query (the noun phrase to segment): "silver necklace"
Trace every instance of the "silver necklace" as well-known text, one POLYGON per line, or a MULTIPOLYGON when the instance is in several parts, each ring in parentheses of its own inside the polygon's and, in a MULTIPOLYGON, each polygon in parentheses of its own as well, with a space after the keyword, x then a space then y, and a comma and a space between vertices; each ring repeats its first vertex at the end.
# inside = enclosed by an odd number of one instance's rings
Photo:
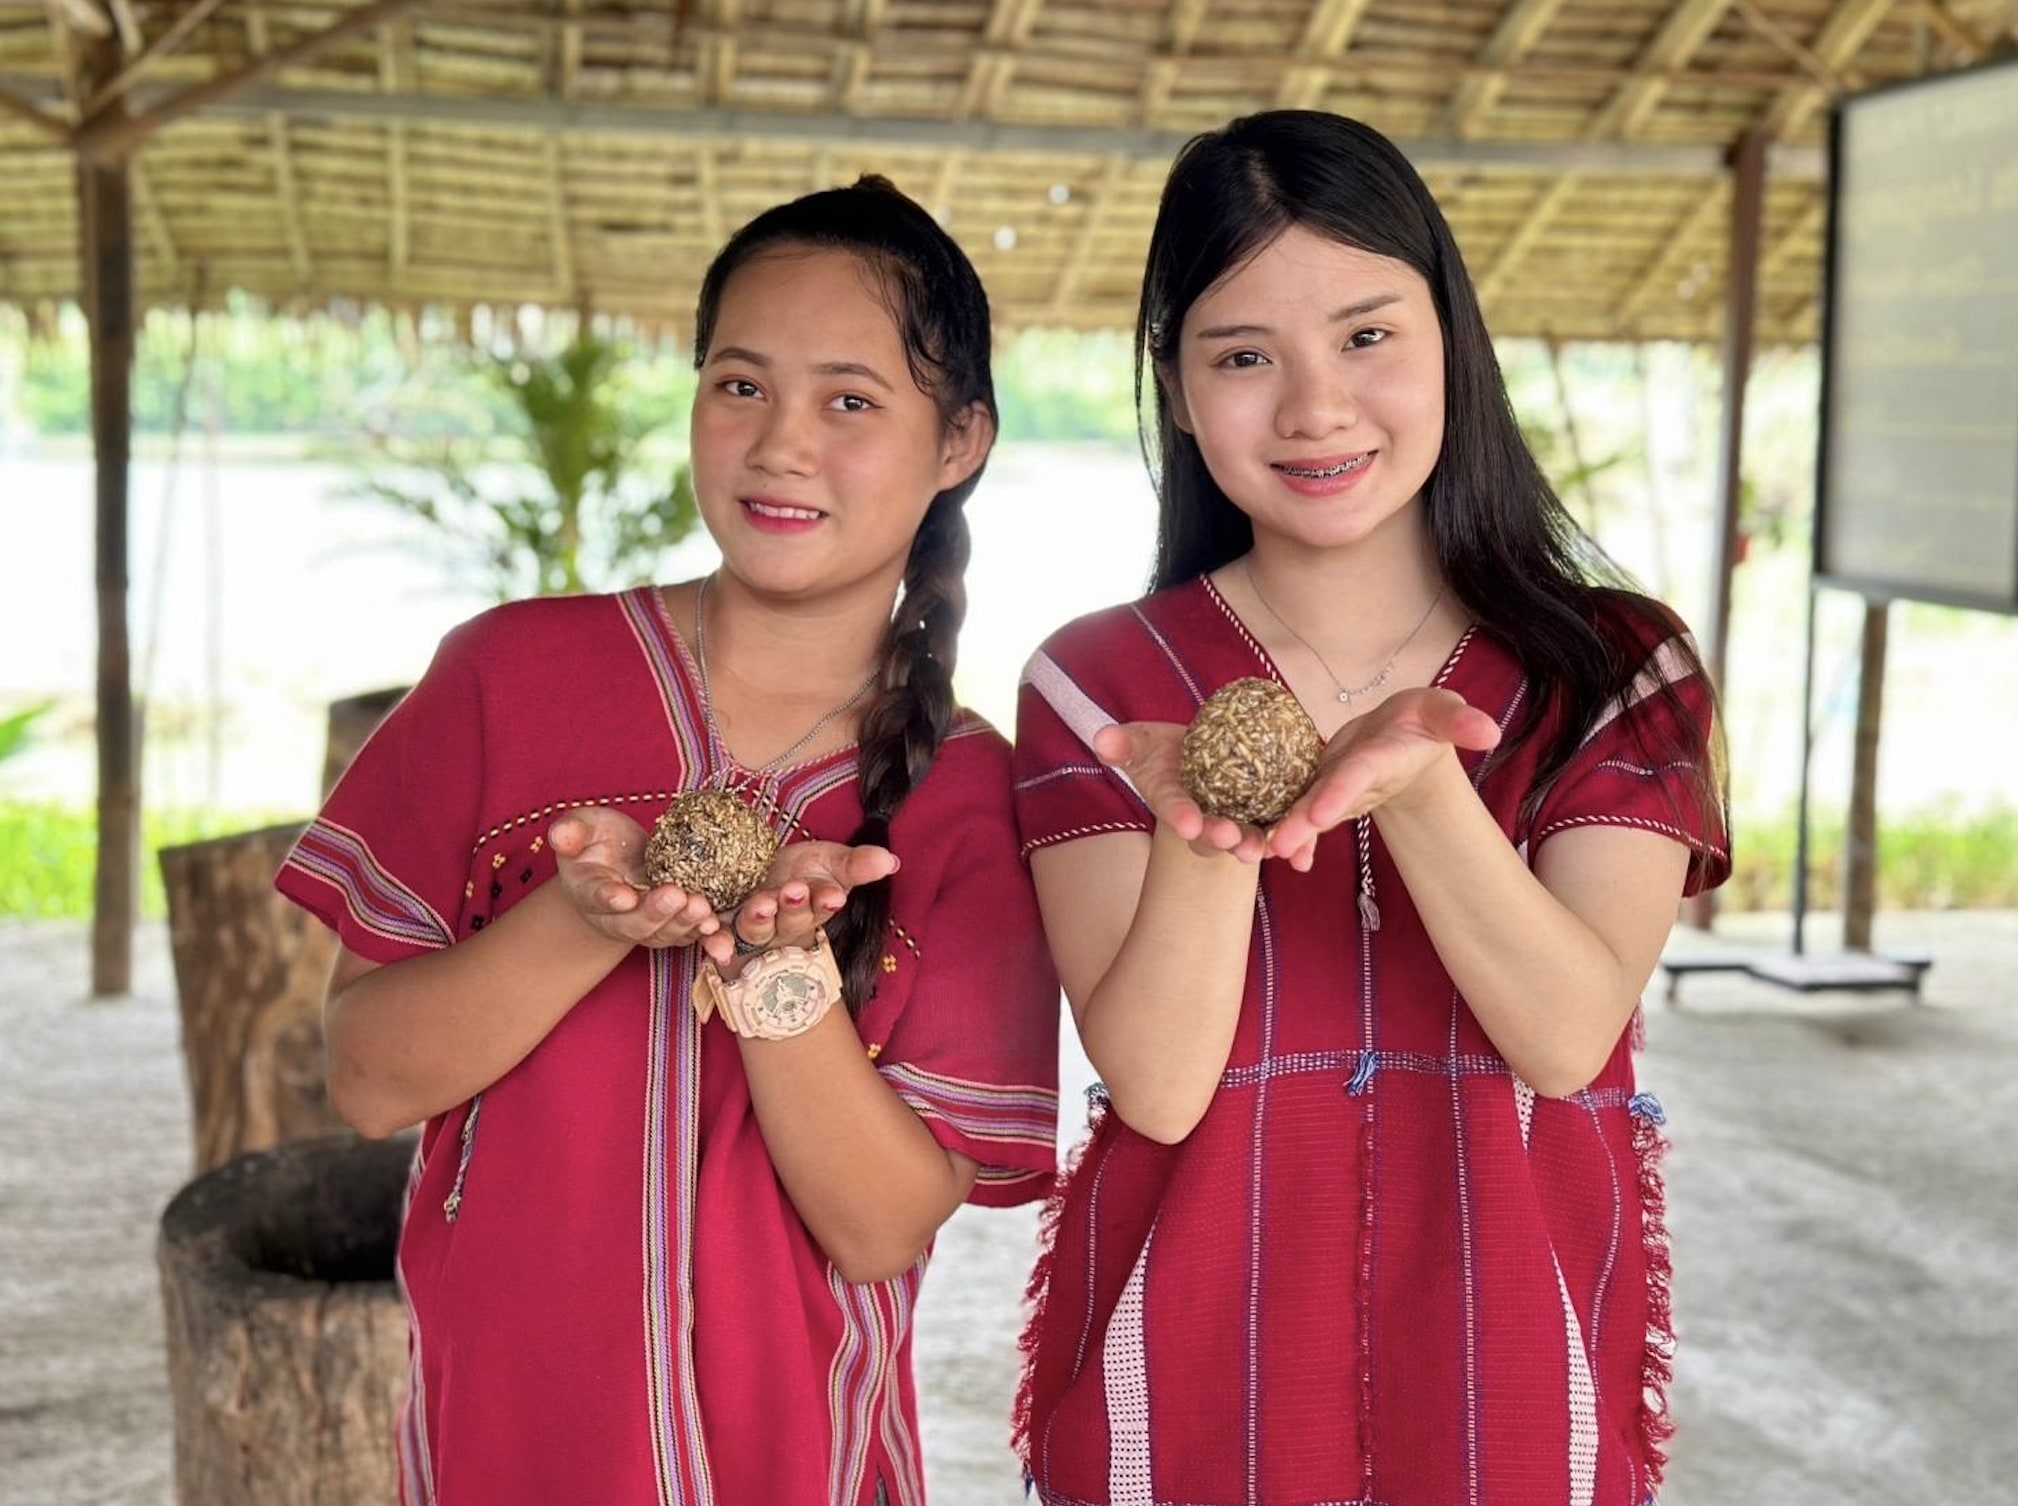
POLYGON ((1389 682, 1402 653, 1422 630, 1442 599, 1444 588, 1440 587, 1422 616, 1396 647, 1375 676, 1363 685, 1349 688, 1335 674, 1321 654, 1276 611, 1262 593, 1253 573, 1251 559, 1242 562, 1247 585, 1265 611, 1312 655, 1333 683, 1338 703, 1348 704, 1381 688, 1389 682))
MULTIPOLYGON (((705 645, 705 601, 712 574, 702 579, 696 594, 694 648, 702 713, 709 737, 721 755, 725 766, 733 762, 715 719, 705 645)), ((785 769, 836 719, 854 708, 868 694, 880 676, 880 668, 871 673, 849 697, 825 713, 791 746, 764 764, 752 767, 750 772, 757 774, 775 774, 785 769)))

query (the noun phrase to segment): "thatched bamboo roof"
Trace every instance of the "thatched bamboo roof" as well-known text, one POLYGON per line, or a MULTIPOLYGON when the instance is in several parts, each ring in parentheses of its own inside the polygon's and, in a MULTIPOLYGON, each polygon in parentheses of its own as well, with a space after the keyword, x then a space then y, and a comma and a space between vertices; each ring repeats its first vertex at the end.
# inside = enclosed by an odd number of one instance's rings
POLYGON ((1007 324, 1126 325, 1160 181, 1176 143, 1235 114, 1286 103, 1359 115, 1406 145, 1451 216, 1501 334, 1715 339, 1731 199, 1728 148, 1753 129, 1772 141, 1758 326, 1765 341, 1809 341, 1818 329, 1824 124, 1832 95, 1973 60, 2010 42, 2014 0, 986 0, 376 0, 0 0, 0 301, 27 305, 76 295, 80 281, 72 140, 118 145, 121 111, 145 112, 346 22, 350 33, 161 129, 133 154, 142 291, 153 302, 213 300, 240 288, 287 307, 350 299, 399 305, 530 301, 683 322, 703 263, 727 232, 769 202, 877 169, 932 206, 973 253, 1007 324))

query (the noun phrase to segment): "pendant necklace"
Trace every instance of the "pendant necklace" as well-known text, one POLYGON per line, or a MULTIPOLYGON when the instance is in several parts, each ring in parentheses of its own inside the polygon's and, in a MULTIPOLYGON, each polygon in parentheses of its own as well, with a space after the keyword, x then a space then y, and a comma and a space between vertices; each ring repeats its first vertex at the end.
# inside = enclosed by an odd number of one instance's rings
POLYGON ((1421 632, 1442 600, 1444 588, 1440 587, 1419 620, 1396 647, 1374 677, 1358 687, 1347 687, 1332 670, 1322 655, 1275 610, 1262 593, 1253 572, 1250 558, 1242 563, 1248 587, 1264 610, 1297 642, 1309 652, 1333 683, 1338 703, 1347 705, 1384 687, 1389 681, 1403 652, 1421 632))

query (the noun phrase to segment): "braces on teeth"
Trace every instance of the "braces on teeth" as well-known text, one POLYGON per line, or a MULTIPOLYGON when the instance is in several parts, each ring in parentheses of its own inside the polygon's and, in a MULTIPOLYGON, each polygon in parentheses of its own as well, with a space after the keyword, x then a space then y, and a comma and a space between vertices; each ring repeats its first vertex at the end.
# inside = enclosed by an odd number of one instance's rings
POLYGON ((1286 464, 1276 467, 1287 474, 1308 479, 1330 479, 1364 467, 1366 457, 1357 457, 1333 466, 1321 469, 1313 469, 1297 467, 1286 464))

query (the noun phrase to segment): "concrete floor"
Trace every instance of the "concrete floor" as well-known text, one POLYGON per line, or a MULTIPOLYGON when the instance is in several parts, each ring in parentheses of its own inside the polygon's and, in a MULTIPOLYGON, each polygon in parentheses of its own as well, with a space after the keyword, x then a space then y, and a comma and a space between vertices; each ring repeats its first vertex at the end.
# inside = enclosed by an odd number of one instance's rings
MULTIPOLYGON (((1796 995, 1726 974, 1690 978, 1677 1008, 1653 1002, 1643 1079, 1666 1103, 1674 1149, 1668 1164, 1681 1353, 1673 1399, 1679 1426, 1664 1506, 1969 1506, 2018 1501, 2018 1439, 2005 1414, 2018 1390, 2018 1186, 2008 1149, 2018 1128, 2018 913, 1901 915, 1881 922, 1880 945, 1925 949, 1937 957, 1919 1004, 1899 996, 1796 995)), ((158 926, 142 935, 136 995, 106 1004, 84 1002, 85 942, 77 925, 0 926, 0 1506, 167 1506, 171 1445, 151 1247, 160 1206, 187 1175, 190 1137, 164 938, 158 926)), ((921 1308, 918 1362, 929 1472, 939 1506, 1011 1506, 1022 1497, 1004 1441, 1018 1303, 1031 1252, 1033 1216, 968 1211, 947 1228, 921 1308)), ((1728 917, 1714 943, 1683 936, 1676 947, 1784 945, 1784 918, 1728 917)), ((1086 1080, 1076 1051, 1067 1055, 1068 1089, 1086 1080)))

